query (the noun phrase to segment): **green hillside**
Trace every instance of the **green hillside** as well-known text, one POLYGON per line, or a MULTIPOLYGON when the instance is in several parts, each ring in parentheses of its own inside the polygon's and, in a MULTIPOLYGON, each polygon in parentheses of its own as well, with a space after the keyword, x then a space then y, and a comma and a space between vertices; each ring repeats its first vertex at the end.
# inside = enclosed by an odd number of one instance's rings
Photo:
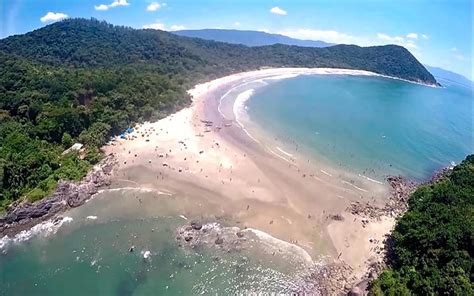
POLYGON ((374 295, 473 295, 474 289, 474 155, 470 155, 446 177, 433 185, 420 187, 412 195, 409 201, 409 209, 398 222, 392 234, 393 242, 393 252, 390 262, 391 268, 384 272, 374 284, 370 294, 374 295))

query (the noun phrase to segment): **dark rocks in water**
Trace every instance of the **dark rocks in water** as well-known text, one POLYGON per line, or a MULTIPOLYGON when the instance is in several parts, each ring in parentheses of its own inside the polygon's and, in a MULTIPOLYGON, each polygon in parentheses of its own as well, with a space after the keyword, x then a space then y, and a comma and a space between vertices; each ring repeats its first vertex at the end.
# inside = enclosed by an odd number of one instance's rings
POLYGON ((13 203, 8 209, 4 218, 0 220, 0 237, 5 234, 14 235, 27 227, 31 227, 38 223, 55 215, 69 208, 77 207, 85 203, 93 194, 97 193, 99 188, 110 184, 110 174, 116 162, 114 155, 110 154, 105 158, 86 175, 83 180, 79 182, 69 181, 59 181, 57 188, 52 195, 34 203, 27 201, 13 203))
POLYGON ((453 166, 451 166, 442 169, 436 172, 432 177, 430 181, 432 184, 439 182, 444 179, 446 178, 446 176, 450 174, 453 170, 453 166))
POLYGON ((344 263, 328 263, 321 265, 315 265, 308 270, 308 274, 303 274, 300 280, 301 282, 296 283, 297 288, 295 289, 293 294, 298 295, 342 295, 343 292, 347 293, 357 279, 353 274, 353 271, 351 267, 344 263))
POLYGON ((397 217, 406 211, 408 207, 408 201, 409 197, 416 189, 420 184, 409 180, 401 176, 389 176, 385 179, 389 184, 392 190, 388 201, 384 207, 377 207, 368 202, 362 203, 358 201, 352 202, 350 207, 346 210, 354 215, 358 215, 368 219, 375 219, 382 216, 397 217))
POLYGON ((202 223, 201 223, 197 221, 192 221, 191 224, 192 229, 197 230, 201 230, 202 228, 202 223))
POLYGON ((131 246, 129 249, 129 252, 133 252, 135 248, 135 246, 131 246))
POLYGON ((224 227, 217 223, 207 223, 209 224, 199 225, 198 230, 189 225, 184 225, 178 228, 176 232, 176 241, 179 246, 193 249, 206 246, 211 248, 213 247, 225 252, 237 252, 247 248, 248 246, 248 242, 252 237, 252 233, 243 233, 246 232, 238 227, 224 227))

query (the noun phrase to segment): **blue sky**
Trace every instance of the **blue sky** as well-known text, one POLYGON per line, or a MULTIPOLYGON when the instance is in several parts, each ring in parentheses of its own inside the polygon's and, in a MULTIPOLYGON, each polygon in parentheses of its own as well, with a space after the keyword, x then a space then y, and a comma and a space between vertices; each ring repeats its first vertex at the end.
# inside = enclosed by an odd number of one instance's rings
POLYGON ((321 40, 334 43, 350 43, 364 46, 386 44, 398 44, 406 47, 423 63, 440 67, 460 73, 472 79, 473 75, 472 61, 473 53, 473 6, 471 0, 302 0, 168 0, 159 1, 151 0, 0 0, 0 38, 15 34, 24 33, 43 26, 65 17, 94 17, 115 24, 141 28, 145 27, 168 30, 182 29, 223 28, 257 30, 283 34, 295 38, 321 40))

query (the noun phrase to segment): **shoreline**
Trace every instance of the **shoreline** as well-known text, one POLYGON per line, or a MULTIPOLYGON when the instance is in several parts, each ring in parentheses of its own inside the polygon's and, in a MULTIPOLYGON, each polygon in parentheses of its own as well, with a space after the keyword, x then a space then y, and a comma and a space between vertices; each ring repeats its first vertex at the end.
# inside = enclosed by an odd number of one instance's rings
MULTIPOLYGON (((153 190, 162 190, 173 196, 196 194, 203 204, 220 204, 222 214, 247 228, 259 230, 276 238, 303 248, 315 260, 327 256, 335 263, 350 266, 354 278, 363 279, 369 266, 368 262, 384 256, 374 251, 374 240, 381 244, 385 235, 392 229, 395 220, 379 221, 375 218, 366 223, 367 218, 351 213, 349 209, 353 202, 365 202, 381 208, 388 202, 391 190, 386 183, 369 181, 365 175, 359 178, 372 183, 363 188, 346 181, 340 182, 337 170, 328 172, 324 169, 314 171, 314 167, 293 159, 293 154, 286 152, 284 147, 275 146, 277 153, 257 140, 235 119, 226 118, 221 111, 222 97, 243 83, 251 83, 257 80, 285 78, 301 75, 346 75, 375 76, 403 80, 366 71, 318 68, 276 68, 238 73, 197 85, 187 92, 193 97, 192 105, 157 122, 138 125, 133 133, 125 140, 117 138, 104 148, 107 154, 112 154, 117 160, 110 177, 111 185, 116 188, 125 182, 135 184, 137 189, 144 187, 153 190), (348 242, 359 245, 359 249, 347 247, 348 242), (346 235, 357 233, 357 237, 346 235)), ((63 207, 57 212, 48 214, 49 218, 68 209, 63 207)), ((46 221, 44 217, 35 222, 46 221)))

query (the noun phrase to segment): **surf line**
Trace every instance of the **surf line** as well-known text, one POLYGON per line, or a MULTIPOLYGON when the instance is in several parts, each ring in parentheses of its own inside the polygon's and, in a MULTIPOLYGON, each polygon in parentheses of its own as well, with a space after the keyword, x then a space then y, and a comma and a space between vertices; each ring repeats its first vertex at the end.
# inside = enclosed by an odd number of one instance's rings
POLYGON ((361 174, 357 174, 361 177, 367 179, 367 180, 378 184, 382 184, 383 186, 383 183, 379 181, 366 176, 361 174))
POLYGON ((283 160, 291 164, 292 164, 292 161, 281 155, 272 150, 271 148, 267 147, 266 147, 269 151, 270 152, 274 155, 283 160))
POLYGON ((294 159, 293 155, 292 154, 285 151, 279 147, 276 147, 276 149, 284 154, 289 157, 293 159, 294 159))
MULTIPOLYGON (((228 119, 221 110, 222 101, 232 92, 236 89, 243 86, 250 84, 250 83, 259 82, 258 80, 250 80, 252 81, 247 81, 240 83, 234 84, 225 94, 220 97, 219 102, 217 109, 218 111, 224 119, 228 119)), ((235 114, 234 115, 235 117, 235 114)))
POLYGON ((320 172, 321 172, 326 175, 332 177, 332 174, 329 173, 321 169, 320 172))
POLYGON ((362 191, 363 192, 368 192, 368 191, 353 184, 349 182, 342 180, 341 182, 345 184, 347 184, 357 189, 358 190, 362 191))

